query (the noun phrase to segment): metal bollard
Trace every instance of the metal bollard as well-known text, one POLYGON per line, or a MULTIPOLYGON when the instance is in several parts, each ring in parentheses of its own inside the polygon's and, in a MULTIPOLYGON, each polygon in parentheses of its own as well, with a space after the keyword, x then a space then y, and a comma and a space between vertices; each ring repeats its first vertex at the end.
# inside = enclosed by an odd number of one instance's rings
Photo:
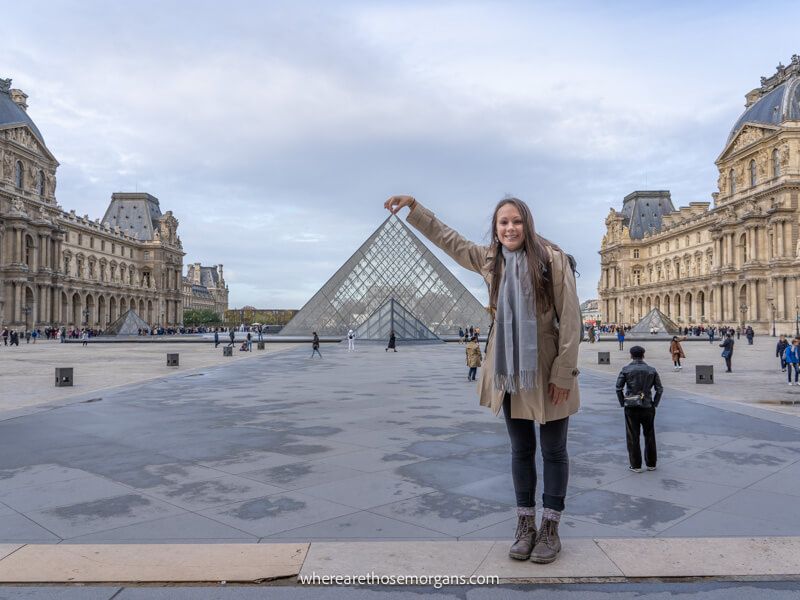
POLYGON ((73 368, 55 368, 55 387, 73 387, 73 368))
POLYGON ((598 364, 601 364, 610 365, 610 352, 598 352, 598 364))
POLYGON ((713 371, 713 365, 696 365, 695 372, 696 370, 696 384, 714 384, 713 371))
POLYGON ((264 350, 265 348, 265 342, 261 341, 263 342, 257 342, 257 349, 260 350, 264 350))
POLYGON ((231 346, 225 346, 223 349, 223 356, 226 357, 232 357, 233 355, 233 347, 231 346))
POLYGON ((179 354, 177 353, 168 353, 167 356, 167 366, 175 366, 175 367, 179 366, 179 354))

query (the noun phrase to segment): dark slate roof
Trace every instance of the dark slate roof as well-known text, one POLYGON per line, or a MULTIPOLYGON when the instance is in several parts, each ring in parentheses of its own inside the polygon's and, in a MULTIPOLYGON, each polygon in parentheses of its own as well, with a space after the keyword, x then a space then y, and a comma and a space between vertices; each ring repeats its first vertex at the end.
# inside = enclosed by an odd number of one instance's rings
POLYGON ((676 211, 671 201, 669 191, 635 191, 624 198, 622 212, 625 218, 624 223, 629 229, 631 239, 643 239, 645 232, 659 232, 661 228, 663 215, 676 211))
POLYGON ((8 90, 4 86, 0 86, 0 128, 6 128, 16 126, 27 126, 42 144, 45 145, 43 137, 38 128, 26 112, 13 101, 8 90))
POLYGON ((158 227, 158 222, 163 216, 160 210, 158 199, 146 193, 114 193, 110 204, 102 220, 103 223, 111 227, 118 225, 123 232, 137 237, 141 240, 153 240, 153 229, 158 227))
POLYGON ((200 267, 201 275, 200 280, 202 285, 208 287, 219 287, 219 274, 216 267, 200 267))
POLYGON ((776 87, 761 97, 744 111, 731 130, 728 140, 730 142, 746 123, 751 123, 773 125, 779 125, 788 120, 800 120, 800 77, 794 76, 776 87))

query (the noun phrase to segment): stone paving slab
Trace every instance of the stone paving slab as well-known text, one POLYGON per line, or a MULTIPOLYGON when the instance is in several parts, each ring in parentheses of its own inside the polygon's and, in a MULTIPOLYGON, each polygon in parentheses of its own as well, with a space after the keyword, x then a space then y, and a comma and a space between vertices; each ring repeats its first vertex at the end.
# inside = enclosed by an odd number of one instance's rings
POLYGON ((299 573, 308 549, 308 544, 188 545, 63 545, 26 545, 0 561, 0 583, 82 582, 86 583, 123 582, 200 582, 229 581, 250 582, 290 577, 299 573))
POLYGON ((598 540, 597 544, 627 577, 700 577, 723 576, 800 576, 800 538, 795 537, 763 538, 734 538, 678 539, 598 540))
POLYGON ((312 575, 366 575, 372 573, 376 575, 455 575, 469 577, 479 569, 488 556, 495 543, 487 541, 461 542, 446 541, 436 542, 316 542, 312 544, 307 557, 300 572, 301 576, 312 575))

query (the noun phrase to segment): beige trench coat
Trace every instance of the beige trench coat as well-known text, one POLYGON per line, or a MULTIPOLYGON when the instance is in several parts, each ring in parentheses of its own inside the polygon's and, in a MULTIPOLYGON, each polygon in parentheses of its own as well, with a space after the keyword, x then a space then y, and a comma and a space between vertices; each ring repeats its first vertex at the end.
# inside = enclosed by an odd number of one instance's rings
MULTIPOLYGON (((564 418, 578 412, 580 405, 577 362, 582 325, 574 276, 565 254, 551 250, 551 266, 555 305, 545 312, 537 312, 538 338, 538 364, 536 389, 524 390, 511 396, 511 417, 537 421, 539 424, 564 418), (550 383, 570 391, 567 401, 554 407, 547 394, 550 383)), ((495 256, 494 248, 473 243, 437 219, 433 213, 418 202, 407 218, 409 223, 463 267, 481 274, 489 287, 491 285, 492 269, 495 256)), ((493 352, 494 335, 491 331, 478 383, 481 406, 490 407, 496 416, 502 408, 504 392, 493 387, 493 352)))

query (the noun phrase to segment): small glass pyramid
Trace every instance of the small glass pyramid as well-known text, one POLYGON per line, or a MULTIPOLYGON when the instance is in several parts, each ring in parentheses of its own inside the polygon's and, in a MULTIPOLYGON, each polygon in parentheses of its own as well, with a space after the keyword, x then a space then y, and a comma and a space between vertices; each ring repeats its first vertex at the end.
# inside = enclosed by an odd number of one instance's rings
POLYGON ((307 335, 316 330, 320 335, 343 336, 351 328, 355 330, 388 301, 392 299, 401 304, 404 310, 437 336, 457 334, 459 327, 476 326, 487 332, 490 324, 489 314, 481 304, 398 217, 391 215, 381 225, 307 303, 281 331, 279 335, 307 335))
POLYGON ((128 310, 105 329, 102 335, 106 336, 117 335, 138 335, 140 329, 149 332, 151 327, 143 320, 142 320, 134 310, 128 310))
POLYGON ((404 341, 427 342, 436 342, 442 340, 417 319, 398 302, 393 297, 377 310, 363 323, 355 330, 355 339, 362 341, 387 341, 393 330, 397 340, 404 341))
POLYGON ((653 309, 633 327, 629 330, 628 334, 651 334, 652 328, 656 328, 658 334, 665 334, 676 335, 681 333, 680 327, 658 309, 653 309))

